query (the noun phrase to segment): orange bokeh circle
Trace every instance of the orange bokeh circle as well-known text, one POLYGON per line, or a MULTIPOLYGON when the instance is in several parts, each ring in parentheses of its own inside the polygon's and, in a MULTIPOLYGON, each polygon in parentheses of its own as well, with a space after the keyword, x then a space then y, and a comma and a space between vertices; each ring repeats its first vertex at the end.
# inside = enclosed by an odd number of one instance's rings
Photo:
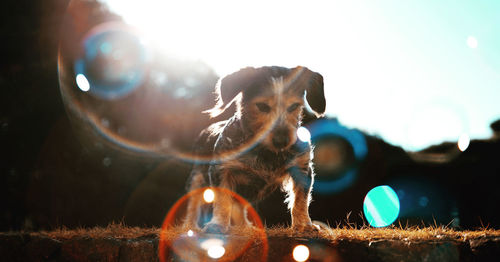
MULTIPOLYGON (((225 188, 205 187, 190 192, 178 200, 172 207, 166 216, 161 229, 158 250, 158 255, 161 262, 171 261, 170 259, 177 257, 185 261, 233 261, 242 256, 250 256, 253 261, 267 261, 268 247, 267 236, 262 221, 256 211, 247 200, 234 192, 225 188), (204 192, 208 189, 213 190, 217 199, 217 195, 224 194, 231 196, 233 203, 242 207, 246 207, 246 217, 254 226, 248 225, 244 229, 239 226, 230 227, 228 234, 216 234, 206 233, 197 228, 188 228, 183 225, 187 205, 190 199, 197 199, 202 201, 204 192), (238 233, 238 229, 243 230, 238 233)), ((205 203, 205 207, 211 205, 205 203)))

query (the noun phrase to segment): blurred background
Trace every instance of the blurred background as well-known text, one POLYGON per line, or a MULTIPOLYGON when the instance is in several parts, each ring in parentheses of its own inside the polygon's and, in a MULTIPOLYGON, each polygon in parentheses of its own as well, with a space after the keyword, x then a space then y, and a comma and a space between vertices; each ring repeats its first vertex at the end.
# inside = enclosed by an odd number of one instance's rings
MULTIPOLYGON (((106 225, 113 221, 135 226, 159 226, 172 205, 186 193, 185 183, 196 156, 191 154, 192 144, 198 133, 211 122, 227 118, 231 110, 214 120, 201 112, 214 105, 213 89, 218 78, 246 66, 280 65, 288 67, 305 66, 323 75, 327 102, 327 116, 320 120, 307 115, 304 122, 315 145, 316 184, 310 211, 312 219, 331 224, 364 224, 363 201, 371 188, 387 184, 396 192, 400 207, 395 225, 447 225, 460 229, 484 227, 500 228, 498 205, 500 198, 500 105, 500 1, 412 1, 408 2, 330 1, 181 1, 48 0, 44 1, 7 0, 1 9, 2 56, 0 62, 0 135, 1 147, 0 230, 34 230, 67 227, 106 225)), ((289 224, 289 218, 281 193, 277 192, 256 207, 265 224, 289 224)))

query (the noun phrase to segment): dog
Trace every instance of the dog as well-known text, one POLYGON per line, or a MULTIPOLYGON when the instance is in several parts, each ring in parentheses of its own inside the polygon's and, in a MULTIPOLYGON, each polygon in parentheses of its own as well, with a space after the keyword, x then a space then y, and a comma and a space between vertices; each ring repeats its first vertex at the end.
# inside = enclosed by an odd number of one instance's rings
MULTIPOLYGON (((286 202, 291 213, 291 227, 299 231, 319 230, 319 226, 313 225, 308 211, 314 179, 312 162, 313 152, 309 141, 304 142, 297 138, 297 130, 301 124, 304 109, 308 109, 318 117, 324 114, 326 104, 323 85, 323 78, 320 74, 300 66, 292 69, 273 66, 256 68, 248 67, 219 79, 216 88, 217 103, 212 109, 204 111, 214 117, 218 116, 232 105, 236 105, 235 115, 226 120, 215 123, 202 131, 195 145, 195 154, 211 161, 199 161, 193 165, 187 189, 192 192, 205 187, 222 188, 239 194, 252 203, 258 202, 280 187, 287 193, 286 202)), ((217 233, 226 233, 231 225, 244 224, 251 224, 245 213, 238 218, 233 198, 228 194, 219 194, 212 204, 212 215, 210 221, 203 226, 205 231, 217 233)), ((185 222, 186 227, 199 229, 201 208, 204 204, 201 194, 196 194, 191 197, 187 207, 185 222)))

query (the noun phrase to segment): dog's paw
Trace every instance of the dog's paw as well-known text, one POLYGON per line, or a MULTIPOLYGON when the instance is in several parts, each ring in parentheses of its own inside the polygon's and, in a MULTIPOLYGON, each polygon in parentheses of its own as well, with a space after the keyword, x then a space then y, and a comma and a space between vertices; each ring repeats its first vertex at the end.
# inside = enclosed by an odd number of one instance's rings
POLYGON ((206 224, 202 230, 204 233, 211 234, 224 234, 228 232, 228 227, 223 226, 217 223, 210 222, 206 224))
POLYGON ((315 220, 311 222, 313 223, 312 224, 320 230, 324 230, 331 229, 330 226, 323 222, 321 221, 315 220))
POLYGON ((314 224, 311 224, 304 226, 301 231, 304 232, 319 232, 321 229, 319 225, 314 224))
POLYGON ((317 233, 321 232, 324 228, 322 226, 315 223, 307 223, 309 224, 297 225, 292 226, 292 227, 296 232, 309 233, 317 233))

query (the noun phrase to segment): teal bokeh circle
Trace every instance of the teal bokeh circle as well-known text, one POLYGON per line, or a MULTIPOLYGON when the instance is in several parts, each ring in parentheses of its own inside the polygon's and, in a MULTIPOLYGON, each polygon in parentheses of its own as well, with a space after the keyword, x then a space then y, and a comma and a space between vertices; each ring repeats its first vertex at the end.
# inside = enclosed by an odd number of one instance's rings
POLYGON ((397 218, 399 214, 400 208, 400 204, 399 199, 395 191, 391 187, 386 185, 381 185, 383 186, 378 186, 370 190, 365 197, 363 205, 363 209, 365 217, 371 226, 376 227, 385 227, 393 223, 397 218))

